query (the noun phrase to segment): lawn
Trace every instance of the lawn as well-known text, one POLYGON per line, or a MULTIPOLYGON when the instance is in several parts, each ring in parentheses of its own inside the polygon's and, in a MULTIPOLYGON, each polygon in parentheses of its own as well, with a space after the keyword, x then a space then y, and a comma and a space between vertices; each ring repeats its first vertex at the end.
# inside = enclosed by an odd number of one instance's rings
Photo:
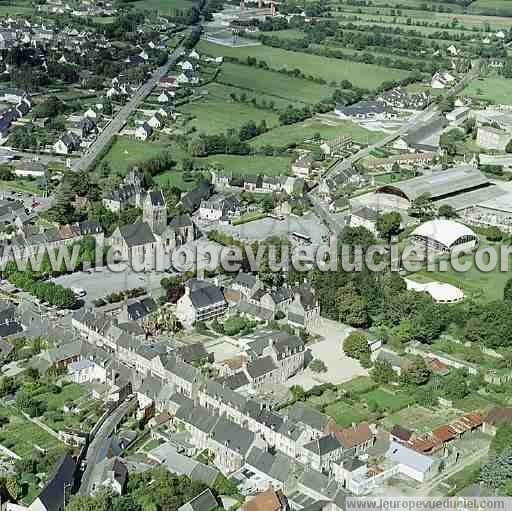
POLYGON ((222 70, 217 80, 218 82, 231 85, 272 96, 276 96, 286 100, 303 102, 313 104, 331 96, 333 91, 331 88, 326 85, 316 83, 312 81, 293 77, 272 71, 264 70, 249 66, 227 62, 222 66, 222 70))
POLYGON ((340 390, 350 393, 359 395, 368 392, 373 389, 376 385, 374 381, 370 377, 366 376, 358 376, 344 383, 339 385, 340 390))
MULTIPOLYGON (((438 265, 436 271, 429 271, 425 268, 407 277, 422 282, 439 281, 451 284, 462 289, 466 295, 472 298, 487 302, 503 299, 504 286, 508 279, 512 275, 512 271, 504 272, 500 272, 500 263, 498 262, 493 270, 489 272, 480 271, 477 267, 474 261, 474 254, 458 257, 461 265, 468 261, 472 262, 471 267, 468 271, 462 272, 458 272, 454 270, 448 260, 447 271, 438 271, 438 265)), ((499 256, 499 245, 495 245, 497 250, 499 256)))
POLYGON ((499 77, 487 77, 487 78, 472 80, 463 91, 465 95, 480 100, 495 104, 512 104, 512 80, 499 77))
POLYGON ((404 393, 388 391, 382 388, 378 388, 367 393, 361 396, 371 408, 370 404, 373 403, 378 405, 379 409, 384 410, 389 413, 394 413, 405 408, 414 402, 412 398, 404 393))
POLYGON ((409 73, 399 70, 387 68, 382 66, 359 63, 325 57, 264 46, 242 47, 236 48, 217 45, 202 40, 197 47, 200 52, 218 56, 235 57, 243 60, 250 56, 266 62, 269 67, 276 69, 286 68, 290 70, 299 69, 305 74, 324 78, 327 82, 349 80, 356 86, 370 89, 374 89, 385 81, 405 78, 409 73))
POLYGON ((477 14, 480 13, 501 15, 502 16, 512 16, 512 0, 477 0, 470 5, 470 11, 477 14))
MULTIPOLYGON (((188 191, 192 189, 196 186, 196 179, 190 180, 184 180, 184 173, 179 171, 174 170, 170 170, 165 172, 154 177, 155 183, 160 186, 164 185, 168 185, 173 186, 178 188, 184 192, 188 191)), ((195 173, 192 177, 196 177, 195 173)))
POLYGON ((14 452, 21 457, 26 457, 35 452, 37 446, 43 449, 48 449, 64 445, 38 426, 24 418, 15 408, 2 404, 0 407, 0 415, 10 418, 8 423, 0 429, 0 443, 14 452))
POLYGON ((342 400, 341 400, 327 406, 325 409, 325 413, 333 418, 340 427, 349 427, 354 423, 358 423, 371 420, 372 416, 368 410, 367 410, 359 404, 352 405, 342 400))
POLYGON ((455 407, 464 411, 465 412, 487 412, 491 408, 497 404, 488 400, 478 394, 473 393, 463 399, 456 402, 454 404, 455 407))
POLYGON ((197 164, 202 164, 206 163, 213 166, 214 165, 229 173, 241 175, 259 174, 270 175, 287 175, 290 173, 291 159, 286 157, 277 157, 257 155, 242 156, 230 155, 213 155, 206 158, 197 159, 197 164))
POLYGON ((323 121, 320 116, 303 122, 287 126, 282 126, 255 138, 250 143, 255 147, 262 147, 267 145, 280 147, 295 144, 303 144, 305 140, 312 139, 315 134, 319 133, 322 139, 331 139, 341 135, 348 135, 352 136, 355 143, 360 144, 367 144, 375 142, 383 138, 385 134, 381 132, 367 130, 349 121, 336 121, 328 123, 323 121))
POLYGON ((187 156, 180 148, 162 139, 155 141, 138 141, 132 137, 124 136, 118 136, 107 153, 101 161, 107 161, 110 165, 114 172, 126 173, 130 165, 142 160, 147 160, 155 156, 165 150, 171 150, 177 161, 187 156))
POLYGON ((60 393, 56 394, 50 392, 37 395, 37 399, 44 401, 47 405, 49 409, 55 410, 62 409, 65 403, 73 402, 85 395, 86 391, 80 384, 69 384, 62 387, 62 391, 60 393))
POLYGON ((293 40, 302 39, 305 37, 305 33, 298 29, 287 29, 283 30, 280 30, 264 32, 260 32, 264 35, 278 37, 284 39, 295 39, 293 40))

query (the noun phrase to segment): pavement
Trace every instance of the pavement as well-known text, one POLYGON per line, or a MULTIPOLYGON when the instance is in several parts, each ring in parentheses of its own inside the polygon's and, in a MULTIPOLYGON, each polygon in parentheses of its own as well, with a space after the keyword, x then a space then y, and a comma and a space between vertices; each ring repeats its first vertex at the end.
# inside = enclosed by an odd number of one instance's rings
POLYGON ((126 401, 121 404, 105 421, 96 434, 90 445, 85 459, 87 464, 83 474, 78 494, 83 496, 90 495, 94 490, 94 486, 93 473, 94 469, 102 459, 103 454, 107 451, 111 435, 129 410, 133 401, 126 401))
POLYGON ((342 347, 342 342, 354 329, 347 325, 321 317, 319 323, 312 328, 312 332, 323 337, 320 341, 308 346, 312 359, 318 358, 324 362, 327 368, 327 372, 321 373, 315 373, 307 368, 302 372, 294 376, 285 383, 288 388, 294 385, 299 385, 308 390, 316 385, 329 382, 335 384, 340 384, 350 380, 358 376, 368 376, 368 371, 362 367, 357 360, 347 357, 344 353, 342 347))
POLYGON ((169 56, 167 63, 154 71, 150 79, 145 82, 133 95, 127 103, 119 110, 117 114, 80 158, 73 160, 72 165, 73 171, 77 172, 83 169, 88 169, 107 146, 115 135, 119 133, 126 123, 128 119, 132 114, 151 92, 161 78, 165 76, 171 67, 178 59, 181 55, 183 51, 183 47, 177 47, 169 56))

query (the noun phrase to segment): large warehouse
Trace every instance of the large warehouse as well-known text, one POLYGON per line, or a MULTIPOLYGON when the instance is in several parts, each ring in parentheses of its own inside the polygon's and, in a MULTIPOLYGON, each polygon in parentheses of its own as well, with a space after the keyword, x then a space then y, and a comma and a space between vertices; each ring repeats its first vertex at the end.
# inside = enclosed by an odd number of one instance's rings
POLYGON ((404 199, 409 203, 424 194, 429 194, 432 199, 438 206, 444 203, 451 204, 456 210, 463 209, 474 204, 505 194, 503 190, 489 181, 480 171, 471 166, 463 166, 450 169, 437 171, 397 183, 387 184, 377 189, 377 193, 404 199))
POLYGON ((417 227, 410 235, 410 239, 413 244, 424 249, 428 248, 443 253, 449 253, 457 251, 477 248, 479 241, 478 236, 468 227, 455 221, 438 219, 426 222, 417 227))

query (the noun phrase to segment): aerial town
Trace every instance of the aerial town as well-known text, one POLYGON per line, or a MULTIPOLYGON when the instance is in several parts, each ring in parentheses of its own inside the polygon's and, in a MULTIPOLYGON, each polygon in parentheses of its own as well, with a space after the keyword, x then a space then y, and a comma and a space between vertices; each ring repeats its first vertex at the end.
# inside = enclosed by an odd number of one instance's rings
POLYGON ((0 511, 351 511, 353 503, 381 499, 451 498, 461 510, 512 509, 512 158, 512 0, 11 0, 0 2, 0 511), (510 507, 473 507, 473 499, 503 499, 510 507), (304 268, 291 263, 291 252, 306 255, 304 268), (225 266, 236 251, 242 253, 238 266, 225 266))

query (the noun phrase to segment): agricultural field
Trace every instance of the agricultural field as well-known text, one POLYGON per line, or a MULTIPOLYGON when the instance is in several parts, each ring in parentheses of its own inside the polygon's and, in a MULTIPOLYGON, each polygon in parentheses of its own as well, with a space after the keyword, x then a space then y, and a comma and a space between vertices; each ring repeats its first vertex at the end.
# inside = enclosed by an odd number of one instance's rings
POLYGON ((326 85, 316 83, 312 81, 293 77, 278 73, 244 65, 227 62, 223 64, 222 69, 217 81, 224 84, 234 86, 251 91, 277 97, 294 102, 303 102, 313 104, 331 96, 334 90, 326 85))
POLYGON ((241 47, 237 48, 217 45, 205 41, 201 41, 198 46, 198 51, 207 54, 217 56, 234 57, 242 60, 251 57, 265 61, 270 68, 277 69, 285 68, 290 70, 299 69, 305 74, 323 78, 326 82, 348 80, 355 86, 372 89, 377 87, 385 81, 402 79, 408 76, 407 72, 375 65, 359 63, 341 60, 265 46, 241 47))
POLYGON ((192 102, 180 107, 180 112, 193 117, 193 119, 187 123, 187 128, 194 127, 198 133, 212 134, 224 132, 231 128, 237 130, 244 124, 252 120, 258 123, 265 120, 268 127, 274 127, 278 125, 278 117, 276 113, 271 111, 257 108, 250 104, 235 102, 225 102, 208 99, 207 100, 192 102))
POLYGON ((507 104, 512 105, 512 80, 510 80, 495 76, 497 77, 488 77, 471 81, 464 90, 464 94, 472 98, 494 104, 507 104))
POLYGON ((369 144, 382 138, 386 135, 381 132, 367 130, 349 121, 325 122, 318 116, 306 121, 288 126, 284 126, 274 129, 251 140, 251 145, 255 147, 263 147, 268 145, 280 147, 295 144, 302 144, 307 140, 313 138, 315 134, 319 133, 322 138, 329 139, 342 135, 351 135, 356 143, 361 144, 369 144))

